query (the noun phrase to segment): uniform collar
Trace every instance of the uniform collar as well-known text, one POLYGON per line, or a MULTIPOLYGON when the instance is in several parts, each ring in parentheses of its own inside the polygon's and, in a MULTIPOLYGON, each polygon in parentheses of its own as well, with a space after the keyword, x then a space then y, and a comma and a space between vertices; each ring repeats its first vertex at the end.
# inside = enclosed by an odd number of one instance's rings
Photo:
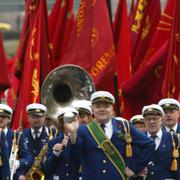
MULTIPOLYGON (((161 140, 162 139, 162 135, 163 135, 161 128, 156 134, 157 138, 161 140)), ((149 137, 153 136, 148 132, 147 131, 148 137, 149 137)))
MULTIPOLYGON (((37 133, 41 134, 43 129, 42 125, 41 127, 38 131, 40 132, 37 133)), ((31 129, 31 133, 34 134, 35 132, 35 131, 32 127, 31 129)))
POLYGON ((176 123, 174 127, 170 129, 169 127, 165 126, 165 130, 168 132, 170 132, 171 129, 175 130, 173 131, 176 132, 178 127, 178 123, 176 123))

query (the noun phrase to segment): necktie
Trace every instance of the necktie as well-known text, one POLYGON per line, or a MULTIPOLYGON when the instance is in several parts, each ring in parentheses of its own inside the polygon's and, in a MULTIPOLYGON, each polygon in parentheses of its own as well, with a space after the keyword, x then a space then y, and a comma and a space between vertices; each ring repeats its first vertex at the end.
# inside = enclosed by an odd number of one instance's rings
POLYGON ((155 140, 157 136, 158 135, 153 135, 151 137, 153 140, 154 142, 155 140))
POLYGON ((35 137, 34 135, 36 141, 38 138, 39 130, 35 130, 34 133, 35 137))
POLYGON ((100 125, 101 129, 102 127, 103 132, 105 132, 105 127, 107 126, 103 123, 101 124, 100 125))

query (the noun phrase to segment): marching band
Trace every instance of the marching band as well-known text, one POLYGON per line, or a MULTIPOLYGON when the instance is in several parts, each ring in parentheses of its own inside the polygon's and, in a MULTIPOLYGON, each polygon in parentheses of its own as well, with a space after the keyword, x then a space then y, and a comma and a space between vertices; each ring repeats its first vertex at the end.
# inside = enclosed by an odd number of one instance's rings
POLYGON ((26 108, 26 110, 30 127, 21 131, 17 131, 10 129, 8 125, 11 121, 13 113, 12 109, 8 105, 0 104, 0 180, 56 180, 115 180, 135 179, 158 180, 163 180, 167 179, 176 180, 180 179, 180 159, 179 155, 180 147, 180 125, 178 121, 180 112, 180 104, 177 100, 170 98, 160 100, 158 104, 152 104, 143 107, 142 114, 132 117, 130 121, 114 117, 113 106, 115 102, 114 96, 110 93, 106 91, 96 91, 90 96, 90 101, 84 100, 80 100, 69 107, 60 109, 58 111, 56 123, 58 125, 46 126, 45 121, 47 114, 47 108, 44 104, 35 103, 29 104, 26 108))

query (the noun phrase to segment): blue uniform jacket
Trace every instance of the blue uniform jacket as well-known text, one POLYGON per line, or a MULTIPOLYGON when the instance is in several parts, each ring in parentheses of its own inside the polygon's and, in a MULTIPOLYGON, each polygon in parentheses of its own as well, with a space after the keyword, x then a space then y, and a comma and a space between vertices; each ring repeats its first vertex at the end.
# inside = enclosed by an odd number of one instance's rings
POLYGON ((0 180, 6 180, 10 179, 10 174, 9 163, 9 159, 8 155, 10 154, 8 154, 9 150, 5 139, 5 135, 3 131, 1 131, 0 134, 0 155, 2 162, 2 166, 0 166, 0 180))
POLYGON ((79 162, 77 158, 74 154, 75 154, 75 147, 69 144, 65 147, 63 149, 59 157, 55 156, 53 153, 53 146, 57 143, 58 143, 62 142, 63 138, 63 134, 60 134, 58 137, 48 142, 48 151, 44 165, 44 169, 46 174, 46 180, 52 180, 54 175, 59 177, 59 180, 78 180, 78 174, 79 166, 79 162))
MULTIPOLYGON (((171 166, 173 158, 172 157, 173 149, 172 142, 172 138, 170 133, 166 132, 163 129, 163 134, 162 139, 158 148, 154 153, 154 154, 148 166, 147 165, 148 171, 148 173, 147 180, 157 180, 172 179, 180 179, 180 173, 179 175, 180 167, 179 158, 178 161, 178 171, 171 171, 171 166)), ((176 138, 175 140, 177 140, 176 138)))
MULTIPOLYGON (((103 151, 98 145, 88 130, 86 125, 81 125, 78 131, 78 134, 76 146, 77 157, 81 160, 82 166, 82 180, 100 180, 102 179, 107 180, 120 180, 122 179, 120 175, 116 169, 110 161, 106 156, 103 151)), ((146 135, 138 131, 134 127, 130 127, 131 131, 131 135, 133 140, 132 146, 134 152, 137 147, 140 154, 139 156, 134 156, 130 158, 126 158, 125 152, 126 144, 125 140, 119 136, 119 132, 125 133, 122 122, 118 120, 112 119, 113 127, 113 134, 110 140, 114 145, 117 149, 123 158, 125 162, 126 166, 127 166, 136 174, 146 167, 154 151, 155 145, 153 141, 146 135)))
MULTIPOLYGON (((25 143, 25 141, 23 133, 21 133, 20 140, 18 146, 19 150, 18 151, 18 159, 20 163, 20 166, 16 172, 15 176, 14 174, 14 179, 17 179, 19 175, 24 174, 26 174, 29 169, 32 165, 32 158, 27 146, 25 143)), ((6 139, 8 144, 9 150, 9 158, 10 156, 11 151, 12 147, 12 144, 14 136, 14 131, 10 129, 8 129, 8 131, 6 135, 6 139)), ((18 132, 16 137, 20 136, 18 132)))
MULTIPOLYGON (((23 131, 23 133, 25 137, 25 141, 27 145, 33 159, 33 161, 35 157, 38 156, 44 144, 45 145, 49 140, 49 129, 47 127, 43 126, 42 132, 40 136, 37 141, 35 141, 31 133, 31 128, 28 128, 23 131)), ((52 129, 53 137, 54 137, 56 133, 54 128, 52 129)))

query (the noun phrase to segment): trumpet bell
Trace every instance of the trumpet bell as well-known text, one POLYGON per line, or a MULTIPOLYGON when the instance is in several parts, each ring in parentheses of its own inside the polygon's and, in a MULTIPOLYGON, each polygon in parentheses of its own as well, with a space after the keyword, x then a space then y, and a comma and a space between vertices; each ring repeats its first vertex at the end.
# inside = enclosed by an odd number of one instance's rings
POLYGON ((85 99, 89 99, 91 94, 95 91, 95 87, 92 80, 87 72, 82 68, 78 66, 69 64, 70 65, 64 65, 57 68, 51 71, 47 76, 43 83, 41 90, 41 100, 44 105, 48 108, 47 115, 52 119, 57 121, 58 113, 61 109, 72 105, 72 103, 78 100, 85 99))

